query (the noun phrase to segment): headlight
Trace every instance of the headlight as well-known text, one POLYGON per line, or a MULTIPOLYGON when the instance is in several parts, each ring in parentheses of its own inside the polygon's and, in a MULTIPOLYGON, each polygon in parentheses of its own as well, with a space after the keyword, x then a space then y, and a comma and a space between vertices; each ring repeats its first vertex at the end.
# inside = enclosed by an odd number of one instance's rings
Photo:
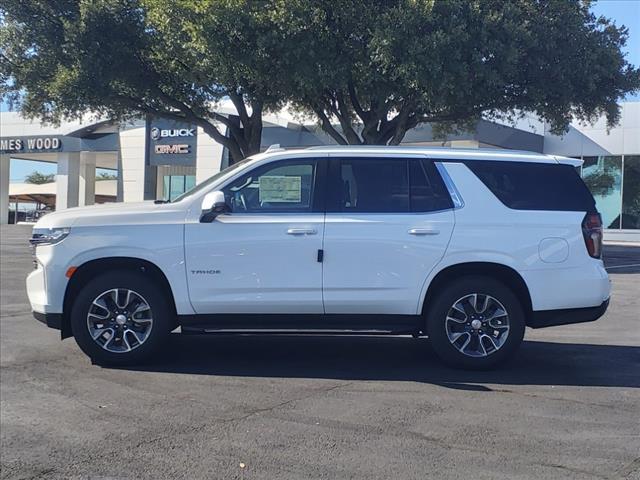
POLYGON ((34 247, 38 245, 52 245, 56 244, 60 242, 67 237, 70 232, 70 228, 64 227, 66 228, 52 228, 48 229, 44 228, 34 228, 30 242, 34 247))

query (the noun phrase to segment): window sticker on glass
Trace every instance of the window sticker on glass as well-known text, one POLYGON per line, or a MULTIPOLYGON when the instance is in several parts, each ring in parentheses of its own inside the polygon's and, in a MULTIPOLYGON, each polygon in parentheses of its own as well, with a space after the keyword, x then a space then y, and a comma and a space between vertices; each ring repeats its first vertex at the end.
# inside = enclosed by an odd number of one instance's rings
POLYGON ((297 203, 301 202, 302 185, 301 176, 262 176, 259 180, 259 196, 260 202, 284 202, 297 203))

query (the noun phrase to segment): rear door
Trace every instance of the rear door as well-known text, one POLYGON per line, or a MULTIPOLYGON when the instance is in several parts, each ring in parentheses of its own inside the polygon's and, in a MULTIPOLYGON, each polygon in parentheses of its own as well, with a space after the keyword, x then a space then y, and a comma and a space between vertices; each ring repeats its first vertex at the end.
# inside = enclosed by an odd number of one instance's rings
POLYGON ((433 162, 424 158, 393 158, 372 155, 365 157, 335 157, 330 162, 324 248, 323 292, 325 312, 329 314, 417 314, 422 286, 429 273, 443 256, 451 236, 454 224, 453 204, 445 186, 433 162))

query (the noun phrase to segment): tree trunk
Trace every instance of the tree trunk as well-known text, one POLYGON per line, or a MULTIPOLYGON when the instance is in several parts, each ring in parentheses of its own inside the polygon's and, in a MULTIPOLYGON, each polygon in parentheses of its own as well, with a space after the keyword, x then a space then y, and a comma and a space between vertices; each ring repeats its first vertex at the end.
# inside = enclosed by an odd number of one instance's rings
POLYGON ((392 103, 388 101, 374 103, 369 106, 368 110, 364 108, 353 85, 350 81, 346 92, 327 92, 325 99, 320 103, 314 103, 312 109, 320 120, 321 128, 339 144, 344 145, 398 145, 405 136, 406 132, 418 124, 412 110, 414 106, 411 99, 406 99, 400 103, 392 103), (390 112, 397 112, 393 118, 389 119, 390 112), (337 119, 338 126, 330 120, 337 119))

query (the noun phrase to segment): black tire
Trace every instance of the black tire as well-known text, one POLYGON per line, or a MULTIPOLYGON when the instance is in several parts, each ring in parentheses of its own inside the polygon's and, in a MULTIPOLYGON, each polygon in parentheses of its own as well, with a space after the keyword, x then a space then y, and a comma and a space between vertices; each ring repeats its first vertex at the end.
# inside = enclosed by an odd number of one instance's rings
MULTIPOLYGON (((516 351, 524 338, 525 322, 523 307, 513 291, 502 283, 490 277, 475 275, 456 279, 437 292, 427 310, 426 328, 432 348, 445 363, 456 368, 479 370, 489 369, 508 360, 516 351), (447 319, 448 314, 458 300, 475 293, 480 294, 479 302, 484 302, 485 295, 489 295, 499 302, 507 311, 509 326, 506 337, 488 338, 484 336, 481 340, 483 345, 477 344, 482 333, 498 331, 498 335, 502 335, 501 330, 496 330, 485 322, 486 316, 482 317, 480 329, 474 329, 471 325, 471 314, 454 313, 458 319, 466 319, 461 326, 447 319), (469 351, 463 353, 450 341, 446 324, 451 322, 450 327, 458 330, 467 329, 469 334, 463 332, 455 343, 460 347, 470 338, 469 351), (489 353, 485 356, 469 356, 473 351, 472 346, 478 351, 484 350, 489 353), (494 344, 503 342, 498 349, 493 349, 494 344)), ((490 320, 494 326, 497 322, 506 323, 503 316, 501 320, 490 320)), ((452 332, 452 339, 458 332, 452 332)), ((507 327, 502 326, 495 328, 502 329, 507 327)), ((474 318, 479 318, 475 311, 474 318)))
MULTIPOLYGON (((173 311, 162 288, 155 283, 149 276, 139 272, 126 271, 111 271, 96 277, 90 281, 81 289, 74 302, 71 311, 71 327, 75 340, 82 351, 98 364, 127 365, 142 363, 152 357, 163 345, 167 339, 173 324, 173 311), (129 339, 127 346, 132 343, 136 345, 129 351, 115 352, 109 351, 101 346, 91 335, 88 324, 88 314, 93 305, 93 301, 106 292, 113 289, 131 290, 143 298, 151 309, 148 315, 153 318, 148 334, 142 343, 137 343, 133 333, 124 335, 129 339)), ((111 336, 108 331, 99 341, 104 342, 104 338, 111 336)), ((119 327, 117 323, 111 322, 115 327, 119 327)), ((116 343, 119 338, 114 335, 116 343)))

